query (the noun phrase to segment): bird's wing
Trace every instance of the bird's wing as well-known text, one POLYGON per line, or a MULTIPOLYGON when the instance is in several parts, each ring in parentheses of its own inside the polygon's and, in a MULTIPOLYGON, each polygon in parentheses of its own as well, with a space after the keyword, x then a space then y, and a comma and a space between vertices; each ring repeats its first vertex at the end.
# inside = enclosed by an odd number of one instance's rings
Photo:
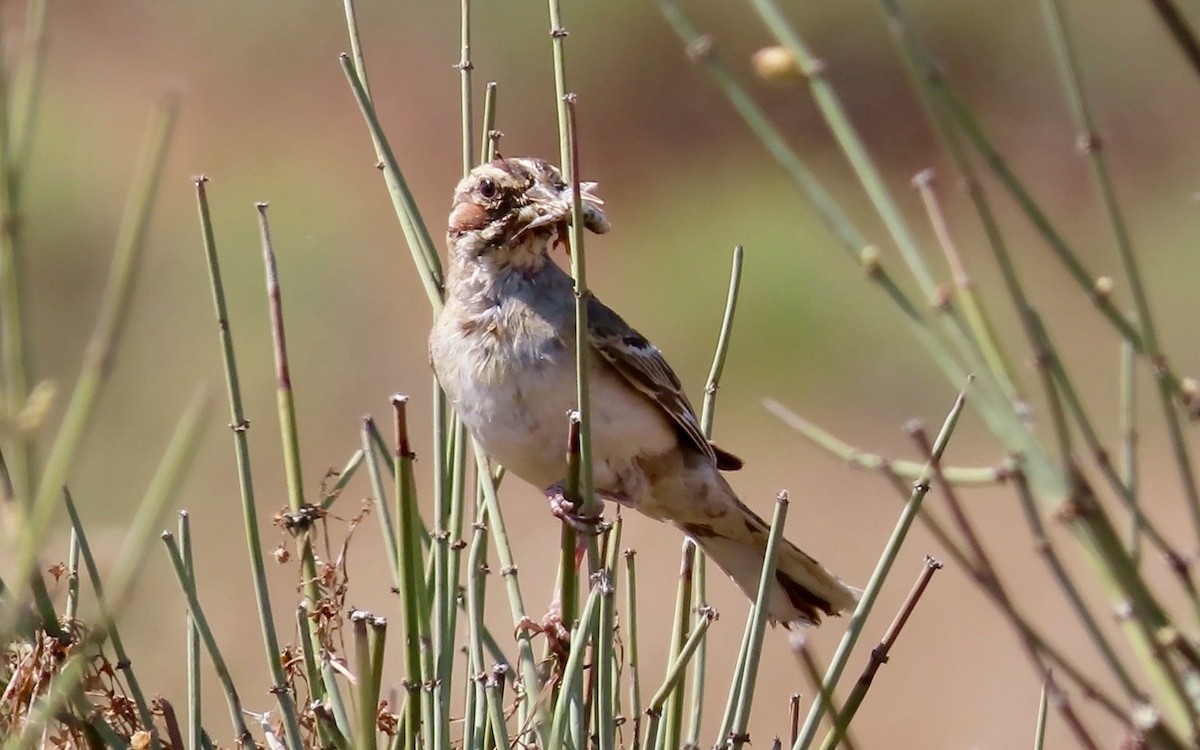
POLYGON ((588 308, 588 326, 592 347, 631 385, 646 396, 667 414, 676 425, 684 439, 724 470, 735 470, 743 466, 740 459, 712 444, 704 435, 694 410, 684 392, 680 381, 664 358, 660 350, 629 325, 617 314, 594 298, 590 298, 588 308))

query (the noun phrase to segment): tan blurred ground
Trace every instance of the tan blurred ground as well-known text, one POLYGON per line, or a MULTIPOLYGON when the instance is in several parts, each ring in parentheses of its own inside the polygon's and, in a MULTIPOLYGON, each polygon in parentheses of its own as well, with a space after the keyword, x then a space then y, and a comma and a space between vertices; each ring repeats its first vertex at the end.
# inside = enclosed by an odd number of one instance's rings
MULTIPOLYGON (((27 224, 38 373, 66 385, 73 380, 93 318, 135 150, 152 103, 165 87, 182 92, 183 114, 159 200, 132 328, 73 486, 99 547, 113 549, 183 401, 199 381, 221 388, 219 356, 189 176, 207 172, 241 363, 263 516, 284 504, 253 200, 269 200, 283 283, 308 489, 356 448, 359 415, 384 412, 392 391, 413 394, 415 429, 426 434, 430 385, 424 341, 430 318, 336 55, 347 47, 340 3, 214 0, 204 3, 115 2, 53 5, 46 84, 27 224)), ((691 69, 650 2, 567 3, 569 81, 579 95, 585 176, 600 182, 615 232, 588 245, 592 288, 664 349, 697 400, 719 320, 731 246, 748 248, 743 295, 718 413, 717 438, 749 461, 734 485, 764 513, 778 488, 791 489, 790 536, 851 582, 865 583, 900 506, 884 482, 848 471, 766 416, 758 401, 769 394, 861 447, 912 455, 901 427, 912 416, 937 425, 954 396, 880 296, 875 294, 700 71, 691 69)), ((1078 41, 1168 350, 1180 371, 1200 370, 1193 335, 1197 179, 1194 145, 1200 90, 1144 4, 1096 10, 1075 2, 1078 41)), ((1024 745, 1032 736, 1039 687, 1007 628, 957 569, 938 575, 854 725, 863 748, 1004 748, 1024 745)), ((911 2, 912 15, 1015 166, 1097 272, 1120 276, 1061 97, 1035 3, 981 4, 911 2)), ((459 169, 457 11, 448 4, 367 3, 359 7, 372 85, 395 150, 440 243, 442 215, 459 169)), ((829 74, 924 241, 932 240, 907 181, 919 169, 945 166, 907 88, 874 3, 806 3, 792 15, 829 67, 829 74)), ((202 588, 218 633, 253 708, 269 705, 243 545, 226 416, 217 408, 201 458, 179 506, 193 510, 202 588)), ((499 80, 502 151, 552 156, 557 152, 547 25, 540 3, 476 2, 475 81, 499 80)), ((1006 200, 998 199, 1013 249, 1109 439, 1114 435, 1117 343, 1006 200)), ((1008 492, 976 491, 967 495, 975 519, 1022 605, 1071 654, 1100 671, 1092 651, 1033 553, 1016 504, 1008 492)), ((158 549, 124 626, 144 685, 182 702, 182 603, 158 549)), ((897 269, 899 261, 806 94, 750 82, 753 90, 897 269)), ((680 539, 672 530, 634 516, 625 540, 640 551, 646 682, 661 676, 665 638, 680 539)), ((529 607, 538 612, 551 596, 558 533, 537 492, 513 481, 504 491, 529 607)), ((752 735, 760 749, 786 727, 787 695, 807 690, 779 632, 770 635, 752 735)), ((1145 495, 1153 513, 1186 549, 1195 549, 1159 429, 1144 431, 1145 495)), ((1006 333, 1017 334, 976 223, 948 178, 940 182, 953 229, 1006 333)), ((769 39, 745 6, 694 8, 740 76, 750 80, 748 55, 769 39)), ((363 528, 354 551, 352 603, 394 615, 375 529, 363 528)), ((714 574, 711 598, 724 617, 715 625, 709 675, 721 686, 729 671, 746 609, 740 594, 714 574)), ((867 635, 877 639, 934 544, 919 529, 907 544, 867 635)), ((977 419, 969 415, 947 456, 958 465, 1000 460, 977 419)), ((291 621, 290 570, 274 569, 280 622, 291 621)), ((224 709, 212 678, 206 691, 210 729, 225 733, 224 709)), ((841 634, 837 621, 812 634, 818 652, 827 659, 841 634)), ((1147 561, 1168 602, 1177 603, 1157 560, 1147 561)), ((708 743, 725 695, 717 691, 707 714, 708 743)), ((367 489, 357 481, 342 503, 347 516, 367 489)), ((1048 747, 1072 742, 1055 716, 1048 747)), ((1156 425, 1157 407, 1142 388, 1145 423, 1156 425)), ((509 622, 496 593, 492 623, 509 622)), ((1117 743, 1109 724, 1096 722, 1109 747, 1117 743)), ((851 662, 857 672, 870 643, 851 662)), ((263 523, 269 546, 279 536, 263 523)))

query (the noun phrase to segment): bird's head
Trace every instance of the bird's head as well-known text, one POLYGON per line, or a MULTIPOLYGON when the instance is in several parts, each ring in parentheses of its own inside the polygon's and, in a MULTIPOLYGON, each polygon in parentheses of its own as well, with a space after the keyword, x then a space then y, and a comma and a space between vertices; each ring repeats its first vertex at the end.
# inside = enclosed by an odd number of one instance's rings
MULTIPOLYGON (((543 160, 535 158, 495 159, 474 169, 456 186, 448 224, 448 241, 451 251, 465 260, 481 258, 498 250, 509 254, 544 254, 550 238, 571 221, 573 192, 556 167, 543 160)), ((596 183, 582 182, 580 188, 584 226, 595 233, 607 232, 610 224, 601 208, 602 201, 592 193, 596 183)))

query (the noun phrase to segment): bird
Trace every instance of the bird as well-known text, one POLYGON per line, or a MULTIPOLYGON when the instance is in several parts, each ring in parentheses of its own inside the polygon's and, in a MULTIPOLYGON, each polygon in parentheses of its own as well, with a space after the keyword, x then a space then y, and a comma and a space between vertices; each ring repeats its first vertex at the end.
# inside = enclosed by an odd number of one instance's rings
MULTIPOLYGON (((429 354, 436 377, 465 427, 493 460, 553 498, 563 493, 568 412, 576 408, 576 298, 573 278, 549 256, 554 247, 566 244, 577 189, 585 228, 600 235, 611 228, 592 181, 569 186, 558 167, 538 157, 499 158, 475 167, 455 186, 447 227, 448 266, 444 305, 430 333, 429 354)), ((770 526, 742 502, 721 472, 742 468, 742 460, 708 441, 678 378, 659 349, 592 295, 587 296, 589 414, 595 495, 679 528, 752 600, 756 599, 770 526)), ((835 616, 854 607, 861 592, 840 580, 791 542, 782 539, 767 607, 769 620, 787 627, 818 625, 823 615, 835 616)))

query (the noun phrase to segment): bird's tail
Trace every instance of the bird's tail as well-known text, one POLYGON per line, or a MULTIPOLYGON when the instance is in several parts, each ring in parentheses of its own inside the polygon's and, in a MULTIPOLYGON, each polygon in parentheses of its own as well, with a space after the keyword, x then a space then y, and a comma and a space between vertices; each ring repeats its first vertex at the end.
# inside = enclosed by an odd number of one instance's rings
MULTIPOLYGON (((770 591, 768 614, 772 621, 782 623, 787 627, 819 624, 822 613, 835 616, 856 606, 861 591, 844 583, 828 571, 816 560, 784 538, 779 548, 774 583, 770 591)), ((681 523, 677 524, 739 587, 752 600, 756 597, 766 550, 769 527, 761 518, 734 497, 736 509, 701 523, 681 523)))

